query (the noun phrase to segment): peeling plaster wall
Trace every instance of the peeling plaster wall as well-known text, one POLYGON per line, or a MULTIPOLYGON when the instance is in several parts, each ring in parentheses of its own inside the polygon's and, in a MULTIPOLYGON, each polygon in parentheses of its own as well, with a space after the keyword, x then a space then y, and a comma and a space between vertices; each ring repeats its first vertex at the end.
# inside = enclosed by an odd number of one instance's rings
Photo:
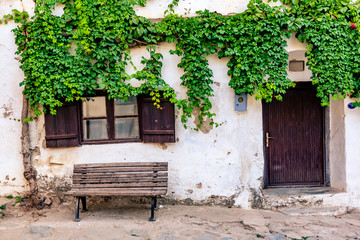
MULTIPOLYGON (((235 203, 246 208, 250 207, 249 198, 251 194, 250 188, 258 189, 262 185, 263 165, 261 104, 252 97, 249 98, 248 107, 249 111, 242 113, 234 112, 234 92, 228 85, 229 78, 227 74, 226 59, 220 60, 214 55, 209 57, 210 66, 214 73, 214 85, 215 97, 211 100, 214 104, 214 110, 217 114, 215 120, 223 125, 206 133, 191 131, 183 128, 179 118, 176 119, 176 134, 177 142, 170 144, 152 144, 136 143, 93 145, 64 149, 44 149, 44 132, 43 128, 44 122, 42 117, 37 123, 36 129, 42 129, 39 139, 40 154, 34 162, 40 174, 45 175, 50 179, 55 176, 71 176, 73 163, 136 161, 169 161, 169 196, 179 200, 189 198, 195 201, 201 201, 213 195, 234 198, 235 203)), ((180 84, 181 69, 176 67, 180 60, 177 56, 172 56, 167 52, 174 45, 162 44, 159 49, 163 54, 165 59, 163 69, 163 76, 168 83, 174 87, 179 96, 184 95, 185 89, 180 84)), ((144 48, 139 48, 132 51, 134 63, 139 63, 141 54, 147 53, 144 48)), ((182 113, 176 112, 177 117, 182 113)), ((191 124, 195 119, 190 119, 191 124)))
MULTIPOLYGON (((215 198, 231 200, 235 205, 245 208, 261 206, 264 164, 262 118, 262 106, 260 101, 255 101, 254 97, 249 96, 247 112, 234 112, 234 91, 228 86, 229 78, 226 64, 228 59, 218 59, 215 54, 207 58, 214 73, 214 96, 211 100, 213 104, 212 111, 216 113, 215 121, 222 124, 217 128, 202 128, 200 132, 184 129, 176 117, 176 143, 166 144, 127 143, 119 144, 92 145, 63 149, 45 149, 44 117, 30 124, 34 163, 39 174, 42 189, 47 190, 64 191, 71 183, 73 164, 77 163, 151 161, 169 161, 169 186, 168 197, 177 200, 187 200, 202 202, 215 198)), ((2 195, 27 190, 22 175, 22 160, 20 152, 20 142, 21 124, 13 118, 20 119, 22 99, 21 88, 17 85, 24 78, 14 53, 16 49, 11 31, 15 24, 0 25, 0 84, 2 91, 0 98, 0 160, 2 168, 0 170, 0 186, 2 195)), ((351 206, 359 206, 360 179, 358 175, 360 150, 357 138, 359 131, 358 123, 360 119, 359 110, 346 110, 344 115, 346 142, 344 153, 345 157, 340 165, 346 169, 346 188, 350 194, 341 194, 342 202, 349 202, 351 206)), ((197 1, 183 0, 175 9, 176 13, 192 15, 198 10, 207 8, 225 14, 237 13, 246 10, 247 1, 220 0, 205 0, 197 1)), ((186 97, 186 88, 180 85, 180 77, 183 71, 177 67, 181 58, 169 54, 169 50, 174 48, 174 44, 163 43, 157 48, 164 56, 162 76, 176 91, 179 97, 186 97)), ((149 0, 146 8, 138 7, 136 10, 138 14, 151 18, 161 18, 170 0, 149 0)), ((9 0, 0 2, 0 16, 9 13, 14 7, 22 11, 23 7, 31 13, 33 9, 33 0, 9 0)), ((288 42, 289 59, 304 59, 305 44, 299 43, 293 36, 288 42)), ((147 56, 146 48, 134 48, 131 52, 135 65, 140 69, 141 56, 147 56)), ((309 69, 304 74, 288 72, 290 77, 295 81, 309 80, 309 69)), ((59 5, 53 14, 62 15, 62 9, 59 5)), ((190 125, 194 125, 194 119, 189 119, 190 125)), ((178 117, 182 113, 175 111, 178 117)), ((128 68, 129 74, 134 70, 128 68)), ((333 115, 338 111, 334 108, 333 115)), ((340 137, 337 141, 343 141, 340 137)))
MULTIPOLYGON (((1 91, 0 98, 0 170, 0 195, 15 194, 24 191, 25 185, 25 181, 22 174, 23 168, 20 144, 21 129, 21 125, 20 121, 22 105, 22 88, 19 87, 19 83, 24 77, 22 72, 19 68, 19 63, 15 54, 17 47, 14 42, 14 36, 11 30, 17 26, 11 21, 8 25, 0 25, 0 87, 1 91)), ((31 0, 25 1, 2 0, 0 3, 0 16, 11 13, 11 10, 15 8, 22 11, 25 7, 31 13, 33 4, 31 0)))

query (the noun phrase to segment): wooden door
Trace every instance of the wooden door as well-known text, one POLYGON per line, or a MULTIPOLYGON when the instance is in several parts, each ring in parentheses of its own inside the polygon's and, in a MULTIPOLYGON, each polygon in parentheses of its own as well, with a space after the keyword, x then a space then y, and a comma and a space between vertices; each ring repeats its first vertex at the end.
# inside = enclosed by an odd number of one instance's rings
POLYGON ((323 142, 324 122, 324 111, 320 104, 320 99, 316 97, 316 89, 309 83, 298 83, 296 88, 288 90, 282 101, 274 101, 270 103, 263 103, 264 135, 264 143, 266 158, 266 185, 269 187, 274 186, 320 186, 324 185, 324 146, 323 142))

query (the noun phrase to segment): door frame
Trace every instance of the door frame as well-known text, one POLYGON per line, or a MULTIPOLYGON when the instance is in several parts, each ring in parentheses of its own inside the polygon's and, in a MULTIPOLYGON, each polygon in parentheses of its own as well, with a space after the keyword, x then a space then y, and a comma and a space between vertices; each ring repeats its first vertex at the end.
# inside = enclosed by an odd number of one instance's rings
MULTIPOLYGON (((264 167, 263 188, 290 188, 299 187, 297 188, 304 187, 330 187, 330 172, 329 155, 329 151, 330 129, 330 121, 329 106, 322 107, 322 121, 323 121, 322 125, 323 129, 322 128, 323 148, 322 146, 323 160, 323 185, 309 186, 311 185, 293 185, 273 186, 269 186, 269 171, 268 166, 269 162, 268 155, 269 157, 268 150, 269 150, 266 146, 266 140, 265 136, 269 129, 268 108, 264 106, 266 102, 262 99, 262 104, 263 132, 262 130, 263 138, 263 145, 264 167)), ((311 82, 295 82, 296 84, 295 89, 315 87, 311 82)), ((274 99, 273 101, 278 101, 274 99)))

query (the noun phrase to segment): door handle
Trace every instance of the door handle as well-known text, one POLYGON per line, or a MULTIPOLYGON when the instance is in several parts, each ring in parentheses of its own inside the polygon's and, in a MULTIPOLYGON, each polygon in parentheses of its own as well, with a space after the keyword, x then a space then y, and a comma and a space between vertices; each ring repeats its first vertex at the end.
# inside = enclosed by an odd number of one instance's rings
POLYGON ((273 137, 270 137, 268 132, 267 134, 266 132, 266 146, 268 149, 269 145, 269 139, 273 139, 273 137))

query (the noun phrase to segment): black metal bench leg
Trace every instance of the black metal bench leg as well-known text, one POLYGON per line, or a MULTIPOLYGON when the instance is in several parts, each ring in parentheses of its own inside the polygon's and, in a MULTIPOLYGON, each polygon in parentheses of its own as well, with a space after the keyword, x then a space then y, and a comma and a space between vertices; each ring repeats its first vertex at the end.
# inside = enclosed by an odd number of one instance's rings
POLYGON ((152 197, 151 202, 151 218, 150 216, 149 221, 155 221, 154 212, 155 206, 156 208, 157 197, 155 196, 156 197, 152 197))
POLYGON ((82 211, 85 212, 88 210, 86 206, 86 197, 81 197, 82 207, 82 211))
POLYGON ((78 222, 80 221, 79 213, 80 201, 81 198, 80 197, 76 197, 76 201, 75 216, 75 221, 78 222))

